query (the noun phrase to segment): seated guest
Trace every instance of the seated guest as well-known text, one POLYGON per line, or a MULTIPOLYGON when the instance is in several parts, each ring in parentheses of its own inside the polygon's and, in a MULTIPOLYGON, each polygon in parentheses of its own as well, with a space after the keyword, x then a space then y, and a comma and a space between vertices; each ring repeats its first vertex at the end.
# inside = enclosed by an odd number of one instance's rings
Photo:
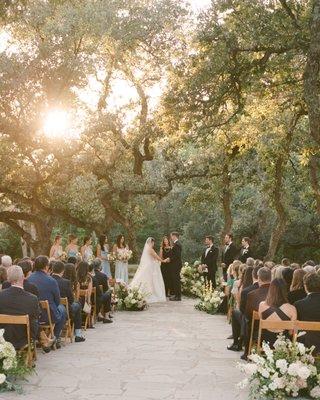
POLYGON ((285 267, 282 273, 283 280, 285 281, 287 289, 287 292, 289 292, 292 282, 293 278, 293 274, 294 270, 290 267, 285 267))
POLYGON ((79 284, 77 280, 77 274, 75 265, 72 263, 67 263, 63 266, 65 267, 63 277, 64 278, 70 281, 71 285, 71 287, 74 297, 77 298, 79 297, 79 284))
POLYGON ((68 257, 67 262, 68 264, 72 264, 76 265, 77 263, 77 257, 71 256, 72 257, 68 257))
MULTIPOLYGON (((274 279, 271 283, 269 289, 266 300, 261 302, 259 306, 259 315, 260 319, 274 321, 294 321, 297 319, 297 315, 296 308, 289 303, 287 297, 287 290, 286 283, 281 279, 274 279)), ((271 347, 272 347, 277 338, 277 335, 284 331, 276 331, 262 330, 262 341, 268 342, 271 347)), ((284 332, 287 334, 289 332, 284 332)))
POLYGON ((276 265, 272 270, 272 279, 283 279, 283 272, 285 269, 285 267, 281 265, 276 265))
POLYGON ((48 300, 51 312, 51 316, 52 320, 55 325, 54 329, 54 333, 57 340, 57 348, 61 348, 61 340, 60 338, 61 332, 65 324, 67 316, 65 307, 60 304, 60 293, 57 281, 55 279, 48 275, 49 265, 49 259, 45 256, 39 256, 35 259, 34 268, 35 272, 32 273, 28 279, 29 282, 37 286, 39 293, 39 300, 48 300))
MULTIPOLYGON (((78 266, 77 273, 77 280, 79 284, 79 289, 82 290, 87 290, 87 298, 81 297, 79 299, 83 310, 86 301, 89 305, 91 305, 91 301, 93 289, 93 283, 91 275, 89 273, 89 265, 86 261, 81 261, 78 266)), ((94 328, 92 324, 92 321, 90 320, 88 328, 94 328)))
POLYGON ((285 267, 290 267, 290 263, 291 264, 289 259, 287 258, 283 258, 281 262, 281 265, 285 267))
POLYGON ((305 292, 303 280, 306 273, 303 269, 296 269, 293 274, 293 278, 292 282, 288 296, 289 303, 293 305, 296 301, 300 300, 306 297, 306 292, 305 292))
POLYGON ((98 315, 98 321, 105 323, 111 323, 113 322, 110 317, 111 305, 111 291, 109 291, 108 280, 107 275, 100 271, 102 268, 100 259, 95 259, 93 263, 89 267, 89 272, 92 277, 93 287, 96 288, 97 307, 98 315), (103 285, 103 293, 101 290, 99 285, 103 285), (109 318, 106 318, 105 315, 107 313, 109 314, 109 318))
POLYGON ((1 258, 1 266, 7 269, 8 268, 11 266, 12 266, 12 259, 11 257, 7 255, 3 255, 1 258))
POLYGON ((4 287, 3 286, 4 283, 7 279, 7 269, 5 267, 1 266, 0 267, 0 289, 4 287))
MULTIPOLYGON (((32 264, 31 260, 27 260, 20 261, 17 265, 21 267, 24 274, 24 279, 23 286, 26 291, 36 296, 37 297, 39 297, 39 292, 36 286, 27 280, 30 275, 31 275, 32 269, 32 264)), ((8 288, 12 285, 9 283, 11 282, 7 281, 3 283, 3 289, 8 288)))
MULTIPOLYGON (((315 273, 311 274, 307 274, 304 278, 304 284, 307 295, 304 299, 297 301, 294 305, 297 310, 297 317, 299 321, 309 321, 320 322, 320 275, 315 273)), ((307 347, 315 346, 315 353, 320 353, 320 332, 309 331, 304 336, 299 338, 299 340, 301 339, 307 347)))
POLYGON ((59 288, 60 292, 60 296, 68 299, 69 308, 72 319, 74 323, 75 335, 75 342, 82 342, 86 340, 82 335, 82 308, 79 302, 74 301, 74 296, 72 290, 71 282, 63 277, 65 267, 62 261, 56 261, 53 266, 52 277, 57 281, 59 288))
POLYGON ((292 263, 291 266, 291 267, 293 270, 298 269, 302 268, 301 267, 300 264, 296 263, 292 263))
POLYGON ((303 270, 308 274, 310 273, 314 273, 315 271, 315 267, 311 265, 307 264, 304 267, 303 265, 303 270))
MULTIPOLYGON (((27 292, 23 289, 24 275, 20 266, 12 266, 7 269, 7 277, 11 286, 9 288, 0 291, 0 314, 15 315, 29 315, 31 337, 34 341, 37 337, 38 331, 39 306, 37 297, 27 292)), ((21 349, 28 343, 26 330, 25 326, 17 325, 4 325, 1 327, 5 329, 4 337, 7 341, 11 342, 16 349, 21 349)))

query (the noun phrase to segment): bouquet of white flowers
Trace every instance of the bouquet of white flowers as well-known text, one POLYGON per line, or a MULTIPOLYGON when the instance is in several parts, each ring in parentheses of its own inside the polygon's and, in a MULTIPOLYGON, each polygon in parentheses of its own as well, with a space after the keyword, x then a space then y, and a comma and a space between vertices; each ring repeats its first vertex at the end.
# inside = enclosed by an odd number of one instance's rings
POLYGON ((107 259, 110 263, 111 262, 115 262, 117 259, 117 255, 113 252, 109 253, 108 252, 107 259))
POLYGON ((205 281, 203 276, 199 273, 198 268, 201 262, 196 261, 193 266, 186 262, 185 262, 181 270, 180 277, 181 275, 181 286, 183 294, 189 297, 201 297, 203 290, 205 281))
POLYGON ((239 364, 239 368, 249 376, 238 385, 243 388, 249 385, 251 399, 274 399, 281 400, 290 397, 307 396, 316 399, 320 399, 320 369, 312 355, 313 348, 307 349, 302 343, 295 343, 279 335, 273 350, 265 341, 262 345, 264 355, 259 355, 254 353, 248 357, 251 363, 245 364, 239 364))
POLYGON ((225 296, 224 292, 219 290, 215 290, 213 287, 211 281, 209 284, 205 284, 202 294, 200 302, 195 305, 195 308, 201 311, 204 311, 209 314, 216 314, 218 311, 219 307, 222 303, 223 299, 225 296))
POLYGON ((116 259, 120 261, 127 262, 131 259, 133 253, 130 249, 126 248, 124 250, 123 248, 121 252, 118 251, 116 255, 116 259))
POLYGON ((3 336, 5 331, 2 328, 0 331, 0 392, 9 391, 20 391, 21 387, 15 384, 15 378, 23 378, 26 374, 30 373, 32 369, 26 366, 24 361, 21 356, 18 356, 15 349, 11 343, 6 341, 3 336))
POLYGON ((145 309, 147 305, 146 294, 141 291, 140 288, 132 288, 128 287, 125 283, 119 283, 116 291, 117 303, 117 307, 119 310, 136 311, 141 311, 145 309))

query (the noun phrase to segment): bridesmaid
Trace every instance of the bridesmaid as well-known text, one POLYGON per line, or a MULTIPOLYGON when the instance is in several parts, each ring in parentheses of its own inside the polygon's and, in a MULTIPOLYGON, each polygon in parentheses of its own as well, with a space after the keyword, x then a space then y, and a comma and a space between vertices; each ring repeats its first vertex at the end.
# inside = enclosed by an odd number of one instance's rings
POLYGON ((128 247, 125 242, 125 238, 122 234, 117 237, 117 240, 115 246, 114 244, 113 251, 116 255, 117 259, 115 263, 115 279, 119 281, 124 281, 122 282, 128 283, 128 260, 125 259, 125 254, 128 249, 128 247))
POLYGON ((106 235, 100 235, 99 240, 99 242, 97 246, 97 254, 96 252, 97 257, 101 260, 102 269, 104 273, 109 277, 107 278, 112 278, 112 276, 110 266, 108 259, 109 250, 108 239, 106 235))
MULTIPOLYGON (((171 279, 171 271, 170 266, 171 268, 170 262, 166 262, 166 263, 162 262, 161 265, 161 271, 163 279, 165 286, 166 296, 168 297, 170 293, 170 290, 172 290, 171 279)), ((164 236, 161 244, 160 251, 159 255, 162 260, 170 259, 172 248, 170 244, 170 242, 167 236, 164 236)))
POLYGON ((89 263, 92 261, 93 255, 92 245, 92 241, 91 237, 87 236, 88 237, 84 237, 84 244, 81 248, 81 252, 82 260, 85 262, 89 263))
POLYGON ((79 247, 77 244, 78 239, 75 235, 71 234, 68 236, 69 242, 67 246, 66 247, 65 251, 67 255, 67 259, 71 257, 77 257, 79 251, 79 247))
POLYGON ((62 244, 62 239, 61 235, 56 235, 54 242, 50 250, 49 257, 51 259, 60 260, 63 253, 62 244))

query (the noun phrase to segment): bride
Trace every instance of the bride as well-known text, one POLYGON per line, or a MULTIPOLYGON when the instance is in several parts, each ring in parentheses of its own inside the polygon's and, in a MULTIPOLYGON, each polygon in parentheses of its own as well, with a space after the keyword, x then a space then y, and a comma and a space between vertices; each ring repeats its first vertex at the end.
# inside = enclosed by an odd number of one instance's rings
POLYGON ((162 260, 157 254, 154 249, 155 240, 153 238, 149 237, 146 242, 141 258, 139 266, 131 283, 130 282, 130 287, 139 287, 143 292, 147 293, 147 303, 165 302, 166 300, 165 288, 164 283, 161 272, 160 265, 161 262, 165 262, 168 260, 162 260))

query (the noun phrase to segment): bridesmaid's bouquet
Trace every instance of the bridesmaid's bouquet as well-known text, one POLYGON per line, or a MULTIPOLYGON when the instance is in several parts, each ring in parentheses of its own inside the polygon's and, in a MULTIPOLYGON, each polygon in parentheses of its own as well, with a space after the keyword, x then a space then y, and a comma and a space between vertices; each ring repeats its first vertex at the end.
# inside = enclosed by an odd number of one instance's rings
POLYGON ((120 254, 119 250, 117 254, 117 258, 119 261, 128 262, 131 258, 133 253, 130 249, 126 248, 122 250, 120 254))
POLYGON ((117 255, 114 253, 109 253, 107 256, 107 260, 110 262, 115 262, 117 259, 117 255))

